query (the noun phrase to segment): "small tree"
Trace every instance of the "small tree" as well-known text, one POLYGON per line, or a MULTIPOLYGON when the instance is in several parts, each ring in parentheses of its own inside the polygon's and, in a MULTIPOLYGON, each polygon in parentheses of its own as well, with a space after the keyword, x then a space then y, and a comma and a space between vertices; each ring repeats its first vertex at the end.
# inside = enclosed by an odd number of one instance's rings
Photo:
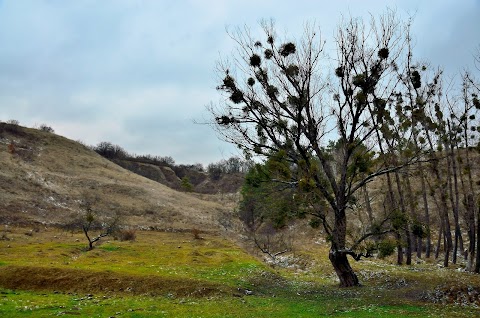
POLYGON ((104 237, 111 235, 118 229, 119 221, 119 215, 117 214, 108 217, 105 213, 103 214, 94 211, 94 206, 98 201, 98 197, 89 195, 91 196, 85 196, 82 200, 81 206, 83 210, 83 215, 79 221, 81 227, 84 234, 87 239, 88 243, 88 250, 92 250, 94 248, 94 244, 104 237))
POLYGON ((292 237, 287 237, 286 228, 289 220, 302 214, 296 190, 287 184, 269 182, 273 179, 277 179, 291 173, 288 163, 284 160, 284 156, 280 155, 271 158, 264 164, 257 164, 250 169, 246 175, 244 184, 241 190, 242 200, 241 198, 238 214, 248 238, 258 250, 269 256, 274 263, 278 256, 292 250, 292 237))
POLYGON ((194 188, 189 179, 188 176, 184 176, 181 180, 181 186, 184 191, 188 192, 192 192, 194 188))
POLYGON ((92 250, 95 246, 93 244, 97 242, 102 238, 111 235, 115 231, 117 227, 118 217, 108 224, 103 223, 99 226, 96 222, 96 217, 94 213, 90 211, 86 213, 84 221, 82 225, 82 229, 88 241, 89 247, 88 245, 88 250, 92 250), (98 232, 97 234, 92 236, 92 231, 94 231, 97 230, 98 232))

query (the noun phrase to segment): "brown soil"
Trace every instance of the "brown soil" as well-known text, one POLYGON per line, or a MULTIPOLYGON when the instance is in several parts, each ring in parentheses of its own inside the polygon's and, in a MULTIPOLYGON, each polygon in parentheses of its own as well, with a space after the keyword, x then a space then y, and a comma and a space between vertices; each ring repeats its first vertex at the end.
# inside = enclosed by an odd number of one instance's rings
POLYGON ((90 294, 126 293, 131 294, 165 295, 174 296, 205 297, 215 295, 226 294, 230 295, 234 292, 231 288, 211 283, 199 281, 191 279, 177 279, 154 276, 137 276, 114 273, 54 268, 30 267, 4 266, 0 272, 0 286, 10 289, 48 291, 81 293, 90 294))

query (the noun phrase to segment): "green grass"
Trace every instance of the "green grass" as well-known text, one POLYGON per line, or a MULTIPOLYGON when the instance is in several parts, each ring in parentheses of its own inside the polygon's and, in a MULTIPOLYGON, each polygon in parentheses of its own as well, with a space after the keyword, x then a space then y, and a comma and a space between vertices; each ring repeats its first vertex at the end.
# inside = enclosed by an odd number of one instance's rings
POLYGON ((35 233, 33 237, 26 236, 20 231, 9 233, 10 241, 0 243, 0 266, 14 273, 16 269, 24 268, 24 273, 38 275, 47 281, 55 281, 55 276, 92 274, 88 280, 107 276, 129 284, 138 279, 145 281, 166 280, 161 292, 139 292, 125 288, 104 290, 95 284, 83 285, 81 279, 70 278, 79 285, 57 290, 52 286, 37 285, 19 290, 8 289, 0 284, 0 317, 52 317, 56 316, 77 317, 303 317, 479 317, 480 310, 475 308, 435 304, 421 300, 417 295, 426 289, 430 290, 445 283, 478 284, 478 275, 461 274, 451 270, 436 270, 435 265, 427 264, 411 267, 398 267, 383 261, 367 261, 353 264, 365 286, 360 288, 342 289, 337 287, 324 253, 326 248, 309 249, 308 254, 315 262, 306 272, 289 269, 272 269, 250 255, 233 243, 218 236, 204 234, 204 239, 196 241, 190 233, 139 232, 136 242, 105 241, 92 251, 86 252, 84 239, 81 234, 73 235, 50 231, 35 233), (200 288, 205 286, 215 288, 213 293, 198 294, 187 288, 200 288), (253 295, 245 296, 244 289, 252 289, 253 295))
POLYGON ((236 297, 192 298, 180 298, 136 296, 100 296, 72 295, 18 291, 0 290, 0 314, 5 317, 44 317, 61 316, 102 317, 114 316, 121 317, 236 317, 276 317, 280 318, 301 317, 436 317, 476 317, 479 311, 471 308, 457 308, 452 306, 395 304, 390 305, 374 304, 361 304, 361 299, 351 300, 328 297, 303 297, 297 296, 287 297, 283 295, 275 297, 253 296, 240 298, 236 297))
POLYGON ((231 243, 220 238, 213 236, 203 240, 194 240, 191 234, 181 233, 153 233, 146 232, 135 242, 126 242, 112 241, 103 244, 86 253, 84 240, 81 235, 70 236, 69 234, 51 235, 57 238, 18 237, 25 242, 9 241, 10 249, 0 249, 0 263, 24 266, 30 266, 32 255, 36 260, 36 265, 39 266, 115 272, 119 273, 139 275, 151 275, 184 278, 200 279, 232 285, 236 285, 248 272, 265 270, 265 266, 231 243))

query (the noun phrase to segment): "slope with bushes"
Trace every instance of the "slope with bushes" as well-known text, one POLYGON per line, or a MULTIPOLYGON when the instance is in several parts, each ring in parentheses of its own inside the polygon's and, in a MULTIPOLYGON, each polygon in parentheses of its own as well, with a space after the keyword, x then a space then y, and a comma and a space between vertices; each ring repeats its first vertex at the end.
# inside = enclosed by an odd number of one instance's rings
POLYGON ((239 191, 244 179, 244 175, 252 163, 249 161, 244 161, 238 157, 234 157, 214 163, 209 164, 206 169, 202 164, 176 164, 173 158, 169 156, 165 157, 149 155, 135 155, 129 153, 119 145, 115 145, 109 142, 101 142, 91 148, 97 152, 97 153, 111 161, 128 170, 152 180, 156 181, 176 190, 208 194, 227 193, 234 193, 239 191), (184 186, 188 183, 188 187, 184 186))

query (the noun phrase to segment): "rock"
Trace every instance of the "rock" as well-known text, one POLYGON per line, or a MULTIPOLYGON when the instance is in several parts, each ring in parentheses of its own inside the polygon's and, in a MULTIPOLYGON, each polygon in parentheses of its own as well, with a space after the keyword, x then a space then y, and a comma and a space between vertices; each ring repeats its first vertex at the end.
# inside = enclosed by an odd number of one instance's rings
POLYGON ((248 289, 238 288, 237 289, 237 290, 245 295, 250 296, 248 295, 253 295, 254 292, 248 289))

